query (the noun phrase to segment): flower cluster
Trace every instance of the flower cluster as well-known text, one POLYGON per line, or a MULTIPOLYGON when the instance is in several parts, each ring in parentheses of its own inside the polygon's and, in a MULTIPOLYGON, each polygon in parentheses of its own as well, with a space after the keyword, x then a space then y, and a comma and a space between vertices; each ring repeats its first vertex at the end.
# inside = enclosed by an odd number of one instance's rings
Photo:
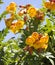
POLYGON ((23 14, 28 14, 30 18, 31 16, 31 18, 36 17, 38 19, 43 20, 44 18, 44 13, 41 11, 40 11, 29 4, 25 6, 21 6, 19 7, 23 9, 19 12, 20 17, 21 16, 25 15, 23 14))
POLYGON ((22 29, 24 25, 24 21, 22 20, 17 20, 17 22, 11 22, 14 20, 11 18, 7 19, 5 19, 5 23, 7 27, 8 29, 9 27, 9 31, 10 30, 14 33, 16 33, 20 31, 20 29, 22 29))
POLYGON ((55 0, 51 0, 49 1, 44 3, 44 6, 50 10, 55 10, 55 0))
POLYGON ((24 21, 20 20, 19 20, 15 23, 14 23, 10 26, 10 30, 15 33, 20 31, 20 29, 22 29, 24 25, 24 21))
POLYGON ((37 50, 40 49, 47 49, 48 45, 49 36, 46 34, 44 35, 36 33, 38 32, 33 32, 32 35, 28 36, 28 38, 26 40, 26 44, 30 46, 31 47, 32 47, 37 50))
POLYGON ((30 19, 30 18, 35 18, 39 20, 41 20, 41 21, 44 20, 44 13, 41 11, 33 7, 32 5, 28 4, 24 6, 21 6, 21 5, 19 6, 19 10, 17 10, 17 4, 15 2, 12 2, 6 7, 6 10, 8 12, 8 14, 10 14, 10 18, 7 19, 5 19, 5 23, 8 29, 9 28, 9 30, 11 30, 13 33, 19 32, 21 28, 22 29, 24 25, 27 25, 23 23, 30 19), (13 21, 16 20, 13 24, 13 21), (17 10, 17 11, 16 10, 17 10), (16 22, 17 21, 17 22, 16 22))
MULTIPOLYGON (((33 18, 41 21, 44 20, 44 13, 40 10, 37 9, 32 6, 33 5, 28 4, 24 6, 21 5, 19 6, 20 10, 18 10, 17 9, 17 7, 16 3, 12 2, 6 7, 6 12, 7 10, 8 14, 10 14, 10 18, 6 19, 5 18, 5 23, 7 27, 8 29, 9 27, 9 31, 10 30, 14 33, 16 33, 20 31, 23 27, 24 25, 29 26, 25 23, 27 22, 29 21, 26 21, 33 18), (17 10, 18 11, 18 12, 15 11, 17 10), (16 18, 17 17, 19 18, 16 18), (15 21, 15 22, 14 23, 14 21, 15 21)), ((43 35, 36 32, 33 32, 32 35, 28 36, 28 38, 26 40, 26 44, 29 45, 29 46, 34 48, 35 49, 47 49, 48 45, 48 41, 49 39, 48 35, 43 35)), ((51 7, 49 6, 47 5, 49 3, 47 2, 47 4, 46 4, 45 2, 45 7, 46 5, 48 6, 46 7, 51 7)))

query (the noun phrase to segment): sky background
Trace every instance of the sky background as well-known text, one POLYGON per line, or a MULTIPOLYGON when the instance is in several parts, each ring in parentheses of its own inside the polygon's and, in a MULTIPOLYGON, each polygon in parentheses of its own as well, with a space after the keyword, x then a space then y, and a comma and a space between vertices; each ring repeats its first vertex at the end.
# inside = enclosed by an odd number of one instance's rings
MULTIPOLYGON (((14 2, 18 5, 23 5, 30 4, 34 6, 36 8, 41 8, 42 0, 1 0, 5 3, 1 5, 0 6, 0 15, 6 8, 6 6, 8 6, 10 2, 14 2)), ((5 41, 11 38, 12 37, 17 37, 15 38, 20 37, 20 34, 16 34, 16 35, 11 32, 8 34, 7 35, 5 38, 5 41)), ((3 19, 0 23, 0 31, 6 27, 3 19)))

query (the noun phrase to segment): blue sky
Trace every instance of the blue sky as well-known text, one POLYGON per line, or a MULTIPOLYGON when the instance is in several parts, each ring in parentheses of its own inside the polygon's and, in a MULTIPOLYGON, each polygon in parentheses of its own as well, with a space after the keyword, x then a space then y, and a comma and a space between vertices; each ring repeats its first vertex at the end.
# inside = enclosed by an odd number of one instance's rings
MULTIPOLYGON (((0 13, 2 13, 6 8, 6 6, 8 6, 10 2, 16 2, 17 5, 21 5, 32 4, 33 6, 37 8, 41 8, 41 6, 42 0, 3 0, 4 4, 1 5, 0 9, 0 13)), ((17 38, 17 37, 21 35, 16 35, 10 32, 6 37, 7 40, 14 36, 17 38)), ((0 23, 0 31, 5 28, 5 24, 3 19, 0 23)))

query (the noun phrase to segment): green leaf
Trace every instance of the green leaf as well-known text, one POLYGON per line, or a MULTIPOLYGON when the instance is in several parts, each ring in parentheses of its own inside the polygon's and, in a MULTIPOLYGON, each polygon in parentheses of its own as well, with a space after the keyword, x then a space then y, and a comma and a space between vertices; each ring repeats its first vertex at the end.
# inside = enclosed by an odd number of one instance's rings
POLYGON ((0 0, 0 4, 1 4, 5 3, 1 0, 0 0))
POLYGON ((0 20, 3 20, 1 19, 7 15, 5 14, 9 14, 7 13, 9 12, 5 11, 0 15, 0 20))
POLYGON ((49 26, 53 26, 52 25, 51 21, 47 18, 46 19, 46 23, 47 27, 49 26))
POLYGON ((54 61, 52 59, 48 58, 52 65, 54 65, 54 61))

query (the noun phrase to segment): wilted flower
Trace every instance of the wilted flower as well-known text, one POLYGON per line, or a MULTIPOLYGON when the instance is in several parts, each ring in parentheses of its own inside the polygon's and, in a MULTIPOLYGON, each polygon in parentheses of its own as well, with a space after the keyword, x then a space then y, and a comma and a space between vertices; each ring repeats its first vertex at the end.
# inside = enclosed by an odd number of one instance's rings
POLYGON ((51 2, 55 2, 55 0, 48 0, 51 2))
POLYGON ((37 11, 36 18, 40 20, 44 20, 44 13, 40 11, 37 11))
POLYGON ((25 51, 29 51, 30 54, 34 53, 33 52, 33 48, 27 45, 27 46, 22 49, 25 51))

